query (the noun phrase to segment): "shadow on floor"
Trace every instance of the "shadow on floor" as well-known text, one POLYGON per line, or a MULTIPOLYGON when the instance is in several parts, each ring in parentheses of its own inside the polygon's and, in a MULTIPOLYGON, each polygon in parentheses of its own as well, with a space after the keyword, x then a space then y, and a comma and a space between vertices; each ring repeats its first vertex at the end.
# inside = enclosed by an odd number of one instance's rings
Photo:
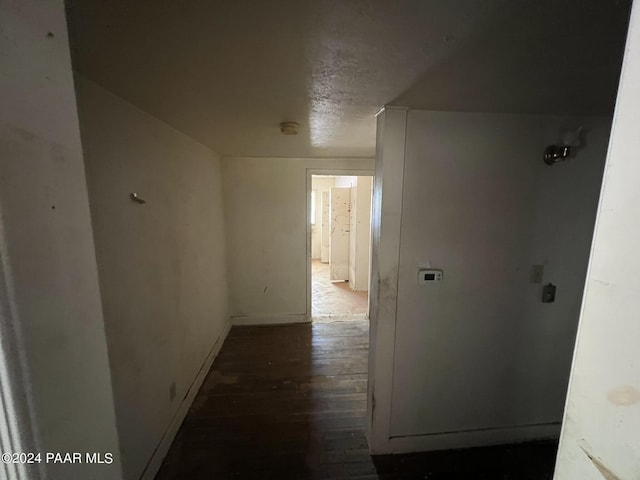
POLYGON ((506 445, 458 450, 450 450, 400 455, 388 455, 372 457, 376 468, 376 479, 393 480, 425 479, 436 480, 552 480, 558 440, 547 440, 510 445, 506 445))

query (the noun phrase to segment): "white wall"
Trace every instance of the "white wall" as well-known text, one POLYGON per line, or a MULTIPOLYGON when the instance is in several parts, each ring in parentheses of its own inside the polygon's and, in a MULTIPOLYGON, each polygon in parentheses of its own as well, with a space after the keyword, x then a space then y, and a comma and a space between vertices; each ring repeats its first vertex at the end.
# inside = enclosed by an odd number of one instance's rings
POLYGON ((330 188, 334 187, 335 183, 335 177, 328 177, 312 176, 312 190, 316 190, 316 210, 315 225, 312 225, 312 259, 321 259, 322 223, 322 192, 328 192, 330 188))
POLYGON ((247 323, 301 321, 307 318, 307 272, 306 243, 307 221, 306 183, 307 169, 373 169, 373 159, 310 159, 288 158, 224 158, 224 192, 228 255, 228 272, 232 314, 235 321, 247 323), (260 234, 268 228, 273 232, 266 238, 260 234))
MULTIPOLYGON (((399 257, 395 336, 385 336, 394 344, 393 387, 388 435, 395 438, 383 448, 395 451, 511 441, 556 432, 562 410, 584 276, 608 136, 609 121, 605 118, 564 118, 551 116, 497 115, 410 111, 407 118, 399 257), (583 125, 588 129, 587 144, 573 160, 549 168, 542 161, 543 147, 556 141, 561 131, 583 125), (541 284, 530 284, 530 269, 533 264, 545 264, 545 278, 558 286, 556 303, 540 304, 541 284), (440 286, 423 287, 417 286, 417 267, 428 263, 444 270, 444 281, 440 286), (457 437, 454 432, 475 432, 457 437)), ((383 186, 382 196, 393 193, 383 186)), ((375 295, 384 297, 386 286, 375 295)))
POLYGON ((91 82, 81 79, 78 84, 78 100, 97 255, 125 476, 129 479, 138 479, 165 432, 178 427, 171 423, 189 407, 183 401, 201 369, 206 373, 211 352, 223 339, 229 325, 228 315, 221 177, 221 161, 212 151, 91 82), (147 203, 141 206, 129 198, 130 191, 138 193, 147 203), (175 382, 175 396, 170 393, 175 382))
MULTIPOLYGON (((29 411, 36 443, 25 445, 29 450, 42 452, 97 452, 114 454, 114 463, 107 465, 42 463, 38 466, 45 479, 84 478, 111 480, 121 478, 120 458, 94 247, 73 84, 63 1, 44 1, 0 2, 0 57, 2 61, 0 84, 0 256, 1 263, 0 298, 3 333, 7 320, 16 328, 27 397, 20 397, 22 412, 29 411)), ((31 471, 27 478, 38 478, 38 473, 31 471)))
POLYGON ((557 460, 555 480, 582 479, 587 480, 640 478, 640 357, 638 353, 640 298, 640 287, 638 246, 640 242, 640 165, 637 158, 640 145, 638 130, 640 106, 640 53, 640 7, 634 2, 613 126, 588 273, 562 434, 557 460))

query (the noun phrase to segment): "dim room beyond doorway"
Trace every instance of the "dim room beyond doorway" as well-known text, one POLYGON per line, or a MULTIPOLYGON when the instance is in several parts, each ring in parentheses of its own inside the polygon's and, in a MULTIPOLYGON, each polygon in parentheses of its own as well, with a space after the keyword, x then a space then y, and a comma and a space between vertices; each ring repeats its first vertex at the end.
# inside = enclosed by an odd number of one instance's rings
POLYGON ((368 296, 370 269, 371 233, 372 176, 313 175, 311 181, 310 221, 311 225, 311 313, 314 321, 327 320, 343 320, 366 319, 368 315, 368 296))

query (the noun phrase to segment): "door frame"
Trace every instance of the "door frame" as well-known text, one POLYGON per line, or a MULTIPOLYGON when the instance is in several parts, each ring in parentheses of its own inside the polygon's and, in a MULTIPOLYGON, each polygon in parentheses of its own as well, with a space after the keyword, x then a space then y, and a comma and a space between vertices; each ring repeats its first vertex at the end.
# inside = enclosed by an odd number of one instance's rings
POLYGON ((319 175, 344 176, 368 176, 375 177, 375 169, 339 168, 323 169, 315 168, 306 168, 306 199, 305 203, 306 209, 306 264, 307 269, 306 288, 306 318, 308 322, 312 322, 312 297, 311 293, 312 281, 312 263, 311 234, 312 234, 310 209, 312 186, 312 175, 319 175))
MULTIPOLYGON (((42 451, 36 439, 36 424, 29 376, 21 327, 17 313, 18 306, 14 297, 12 279, 8 260, 9 256, 0 215, 0 449, 4 452, 37 452, 42 451)), ((0 466, 0 472, 9 480, 42 479, 45 473, 41 464, 16 463, 4 462, 0 466)))

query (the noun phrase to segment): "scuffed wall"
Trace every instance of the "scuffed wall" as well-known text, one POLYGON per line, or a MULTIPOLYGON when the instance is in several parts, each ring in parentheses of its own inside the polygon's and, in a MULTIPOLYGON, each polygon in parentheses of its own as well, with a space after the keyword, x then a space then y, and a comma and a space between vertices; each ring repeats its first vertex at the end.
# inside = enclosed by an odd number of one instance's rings
MULTIPOLYGON (((35 466, 50 479, 90 478, 97 480, 121 479, 120 456, 108 359, 85 177, 63 1, 0 1, 0 60, 2 64, 0 78, 0 243, 2 285, 0 291, 3 322, 9 320, 20 334, 14 346, 18 351, 27 397, 19 396, 23 411, 29 413, 34 432, 19 432, 27 438, 34 434, 36 445, 25 445, 41 452, 112 453, 112 464, 56 464, 44 462, 35 466)), ((37 478, 37 473, 31 470, 25 478, 37 478)))
POLYGON ((640 335, 640 287, 638 246, 640 242, 640 178, 638 120, 640 109, 640 54, 640 6, 635 2, 632 15, 602 190, 582 309, 561 440, 556 465, 555 480, 574 480, 631 479, 640 478, 640 358, 638 346, 640 335))
POLYGON ((215 344, 228 326, 227 290, 220 158, 212 151, 91 82, 80 77, 78 84, 78 101, 101 288, 125 478, 138 479, 215 344), (129 199, 132 191, 147 202, 139 204, 129 199))

